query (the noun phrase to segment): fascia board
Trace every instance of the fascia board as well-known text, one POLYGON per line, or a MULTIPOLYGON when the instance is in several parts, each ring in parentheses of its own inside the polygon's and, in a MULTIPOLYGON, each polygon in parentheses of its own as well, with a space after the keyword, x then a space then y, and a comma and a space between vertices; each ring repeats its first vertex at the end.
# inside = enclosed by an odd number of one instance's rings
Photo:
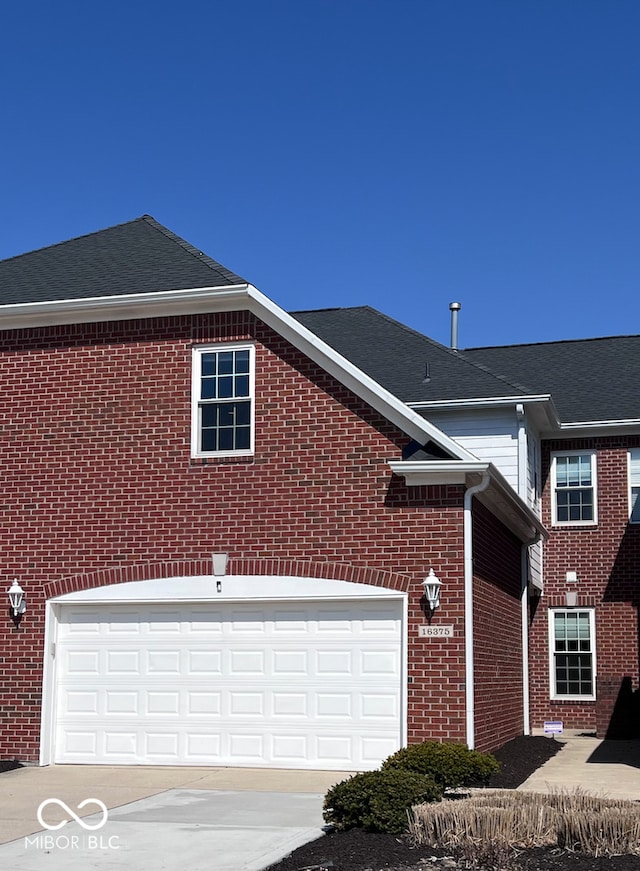
POLYGON ((582 422, 574 422, 562 424, 559 432, 544 432, 542 437, 565 438, 604 436, 626 435, 631 431, 640 431, 640 419, 624 419, 620 420, 606 420, 582 422))
POLYGON ((71 299, 0 306, 0 330, 33 328, 45 326, 146 318, 231 310, 246 306, 248 284, 230 286, 186 289, 90 298, 71 299))
POLYGON ((467 474, 481 474, 489 470, 491 464, 475 460, 475 462, 430 460, 414 461, 399 461, 391 460, 388 464, 393 473, 404 478, 407 486, 439 485, 448 484, 467 484, 467 474))
POLYGON ((469 406, 510 406, 518 403, 548 401, 551 399, 549 394, 542 395, 524 395, 502 396, 479 398, 451 400, 418 401, 406 403, 411 407, 424 409, 433 408, 463 408, 469 406))
POLYGON ((538 412, 545 418, 545 431, 555 432, 561 428, 560 420, 552 398, 551 394, 532 394, 526 395, 502 396, 456 400, 420 401, 406 403, 411 408, 425 412, 431 410, 444 410, 459 411, 467 409, 474 410, 509 407, 521 404, 538 412))
POLYGON ((474 456, 442 431, 413 410, 305 327, 251 285, 248 291, 255 305, 251 307, 257 316, 319 365, 405 433, 422 445, 430 440, 460 460, 478 462, 474 456))
POLYGON ((44 326, 145 318, 248 309, 312 359, 406 434, 421 444, 431 440, 458 459, 472 461, 474 457, 456 442, 413 410, 338 353, 269 299, 252 285, 241 285, 187 289, 103 297, 16 304, 0 307, 0 329, 20 329, 44 326))

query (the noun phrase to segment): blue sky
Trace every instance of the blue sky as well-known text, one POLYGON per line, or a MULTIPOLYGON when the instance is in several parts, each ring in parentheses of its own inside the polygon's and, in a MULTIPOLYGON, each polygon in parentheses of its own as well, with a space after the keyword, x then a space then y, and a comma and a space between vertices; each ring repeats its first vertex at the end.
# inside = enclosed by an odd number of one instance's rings
POLYGON ((460 347, 640 333, 640 51, 640 4, 635 0, 200 0, 91 3, 29 1, 4 5, 0 28, 1 135, 0 155, 0 259, 149 214, 236 272, 288 310, 369 304, 447 344, 449 340, 449 301, 460 300, 460 347))

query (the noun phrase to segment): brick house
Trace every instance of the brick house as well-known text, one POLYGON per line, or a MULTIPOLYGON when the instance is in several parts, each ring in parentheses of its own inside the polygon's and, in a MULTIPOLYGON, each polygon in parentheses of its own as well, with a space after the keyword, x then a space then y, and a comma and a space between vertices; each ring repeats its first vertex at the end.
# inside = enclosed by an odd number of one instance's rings
MULTIPOLYGON (((435 737, 489 750, 556 717, 569 728, 610 729, 637 688, 637 619, 633 579, 634 533, 629 497, 640 484, 640 443, 633 433, 633 402, 612 363, 602 364, 580 392, 589 342, 453 351, 369 308, 286 313, 246 281, 147 217, 0 262, 3 399, 0 464, 4 483, 1 535, 7 591, 15 580, 26 595, 26 611, 1 623, 0 757, 59 763, 240 765, 366 770, 404 743, 435 737), (441 582, 439 607, 430 608, 425 583, 432 571, 441 582), (603 375, 619 378, 612 390, 603 375)), ((595 352, 619 354, 612 338, 595 352)), ((635 339, 627 339, 626 362, 633 363, 635 339)))

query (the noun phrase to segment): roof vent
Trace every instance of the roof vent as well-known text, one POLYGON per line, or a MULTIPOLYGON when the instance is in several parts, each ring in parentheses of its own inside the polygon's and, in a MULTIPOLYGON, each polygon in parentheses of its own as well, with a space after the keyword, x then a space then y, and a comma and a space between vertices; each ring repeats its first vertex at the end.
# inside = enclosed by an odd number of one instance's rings
POLYGON ((458 350, 458 314, 461 308, 461 303, 457 302, 452 302, 448 305, 451 312, 451 337, 450 346, 452 350, 458 350))

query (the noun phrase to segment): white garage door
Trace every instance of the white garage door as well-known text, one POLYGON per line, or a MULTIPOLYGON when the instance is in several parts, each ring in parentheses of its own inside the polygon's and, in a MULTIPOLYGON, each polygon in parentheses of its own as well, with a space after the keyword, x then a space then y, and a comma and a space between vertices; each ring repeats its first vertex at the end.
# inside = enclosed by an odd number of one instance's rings
POLYGON ((372 769, 401 745, 402 699, 402 609, 397 599, 335 602, 305 602, 65 605, 61 607, 56 650, 55 763, 238 765, 328 769, 372 769))

